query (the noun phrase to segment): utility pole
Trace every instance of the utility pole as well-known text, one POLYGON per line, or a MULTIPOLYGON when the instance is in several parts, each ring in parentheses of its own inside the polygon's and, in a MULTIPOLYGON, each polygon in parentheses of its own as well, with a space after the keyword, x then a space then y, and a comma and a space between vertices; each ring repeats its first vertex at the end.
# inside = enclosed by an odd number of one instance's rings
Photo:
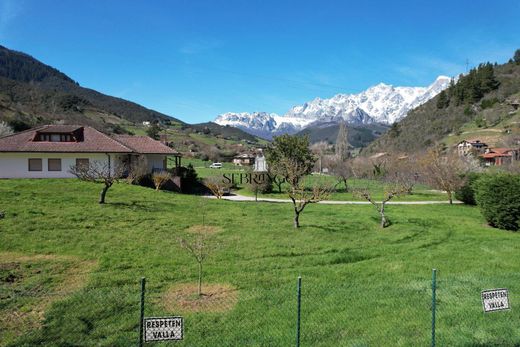
POLYGON ((469 60, 467 57, 466 62, 466 75, 468 73, 469 65, 469 60))

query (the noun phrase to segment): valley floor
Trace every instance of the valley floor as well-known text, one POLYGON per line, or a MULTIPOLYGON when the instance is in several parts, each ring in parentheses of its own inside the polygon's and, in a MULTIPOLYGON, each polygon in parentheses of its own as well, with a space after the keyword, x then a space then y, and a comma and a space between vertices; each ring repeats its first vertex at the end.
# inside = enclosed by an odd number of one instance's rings
POLYGON ((377 212, 371 206, 311 204, 301 215, 302 229, 292 228, 292 207, 288 204, 245 204, 170 193, 119 183, 108 192, 106 206, 96 203, 101 186, 72 180, 0 180, 0 209, 6 216, 0 220, 0 346, 128 346, 137 344, 139 332, 140 277, 147 278, 145 317, 182 315, 185 320, 184 340, 170 345, 189 346, 286 346, 294 343, 296 334, 296 283, 298 275, 302 277, 301 346, 422 346, 431 344, 431 270, 437 268, 437 346, 512 346, 520 344, 520 310, 516 309, 520 301, 520 234, 489 228, 477 208, 463 205, 391 205, 387 210, 393 225, 383 230, 379 228, 377 212), (211 248, 203 269, 203 300, 193 294, 197 278, 197 263, 180 245, 179 238, 190 238, 195 228, 208 228, 207 241, 211 248), (480 291, 492 288, 509 288, 512 310, 483 315, 480 291))

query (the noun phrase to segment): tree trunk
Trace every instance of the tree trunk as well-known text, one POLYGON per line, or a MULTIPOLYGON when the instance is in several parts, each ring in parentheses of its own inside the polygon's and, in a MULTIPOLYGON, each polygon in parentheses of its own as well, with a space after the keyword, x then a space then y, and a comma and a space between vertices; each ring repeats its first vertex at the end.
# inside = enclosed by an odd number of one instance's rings
POLYGON ((453 203, 452 193, 451 191, 447 191, 449 202, 450 205, 454 204, 453 203))
POLYGON ((105 202, 105 200, 106 194, 110 187, 110 185, 105 184, 102 191, 100 195, 99 204, 104 204, 105 202))
POLYGON ((202 264, 203 263, 199 262, 199 266, 198 283, 198 296, 200 297, 202 294, 202 289, 201 291, 202 285, 202 264))
POLYGON ((380 209, 381 221, 381 228, 385 228, 387 225, 387 221, 386 217, 384 213, 385 213, 385 203, 383 202, 380 209))
POLYGON ((299 214, 300 214, 299 212, 295 210, 294 221, 294 228, 298 228, 300 227, 299 220, 299 214))
POLYGON ((345 192, 348 192, 348 187, 347 180, 345 179, 343 180, 345 187, 345 192))

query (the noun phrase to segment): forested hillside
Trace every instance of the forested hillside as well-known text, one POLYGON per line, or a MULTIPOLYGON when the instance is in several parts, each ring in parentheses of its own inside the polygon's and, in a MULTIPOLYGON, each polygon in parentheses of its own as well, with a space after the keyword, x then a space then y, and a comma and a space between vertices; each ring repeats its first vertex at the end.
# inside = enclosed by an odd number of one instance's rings
POLYGON ((371 144, 365 149, 364 153, 386 152, 390 151, 411 153, 437 144, 444 145, 452 145, 458 138, 486 136, 492 132, 491 142, 500 143, 503 137, 519 133, 518 127, 520 115, 514 103, 520 100, 520 53, 516 52, 515 59, 511 59, 508 63, 500 65, 487 63, 478 66, 465 75, 461 75, 457 82, 453 81, 448 89, 423 105, 409 112, 408 116, 398 123, 393 124, 389 131, 371 144))
POLYGON ((58 121, 93 125, 106 129, 114 128, 118 125, 130 123, 155 120, 168 123, 184 123, 179 120, 141 106, 132 102, 100 93, 94 90, 82 87, 76 82, 60 71, 43 63, 24 53, 10 50, 0 45, 0 120, 11 122, 23 122, 31 126, 38 124, 58 121))

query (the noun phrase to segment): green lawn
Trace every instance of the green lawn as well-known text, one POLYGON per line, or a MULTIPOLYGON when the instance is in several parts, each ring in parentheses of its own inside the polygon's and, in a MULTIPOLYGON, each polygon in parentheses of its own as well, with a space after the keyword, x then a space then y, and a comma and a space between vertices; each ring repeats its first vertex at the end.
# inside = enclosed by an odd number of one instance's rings
POLYGON ((376 211, 370 206, 342 206, 309 205, 302 215, 300 231, 292 228, 292 207, 288 204, 219 201, 118 184, 109 191, 106 206, 96 204, 100 186, 71 180, 0 180, 0 209, 7 213, 0 223, 0 346, 131 346, 137 343, 139 312, 139 280, 143 275, 147 280, 146 316, 181 315, 185 318, 185 340, 173 346, 288 346, 295 342, 296 278, 302 275, 302 346, 429 346, 431 305, 431 268, 438 268, 437 346, 512 346, 520 344, 520 264, 518 260, 520 235, 487 227, 477 208, 460 205, 390 206, 386 209, 393 224, 385 230, 379 229, 376 211), (178 237, 186 234, 186 229, 202 222, 202 210, 207 224, 219 227, 220 232, 213 235, 211 242, 218 246, 205 265, 205 283, 225 285, 235 288, 236 304, 219 304, 217 311, 193 313, 188 309, 167 309, 162 295, 172 286, 196 281, 196 264, 179 246, 178 237), (482 313, 480 291, 492 288, 509 288, 512 308, 509 312, 482 313))
MULTIPOLYGON (((335 190, 330 196, 328 200, 349 201, 364 201, 364 199, 353 194, 353 190, 369 187, 374 197, 379 200, 382 199, 384 190, 382 183, 375 181, 371 181, 363 179, 349 179, 347 192, 343 183, 338 184, 335 190)), ((412 194, 402 195, 391 200, 394 201, 448 201, 447 193, 432 190, 432 188, 422 184, 417 184, 414 188, 412 194)), ((326 175, 311 175, 308 180, 309 189, 314 181, 320 181, 334 185, 338 182, 335 177, 326 175)), ((283 184, 281 194, 275 185, 272 193, 258 195, 259 197, 288 199, 286 192, 287 184, 283 184)), ((237 191, 240 195, 253 196, 256 194, 246 185, 241 185, 237 191)))

